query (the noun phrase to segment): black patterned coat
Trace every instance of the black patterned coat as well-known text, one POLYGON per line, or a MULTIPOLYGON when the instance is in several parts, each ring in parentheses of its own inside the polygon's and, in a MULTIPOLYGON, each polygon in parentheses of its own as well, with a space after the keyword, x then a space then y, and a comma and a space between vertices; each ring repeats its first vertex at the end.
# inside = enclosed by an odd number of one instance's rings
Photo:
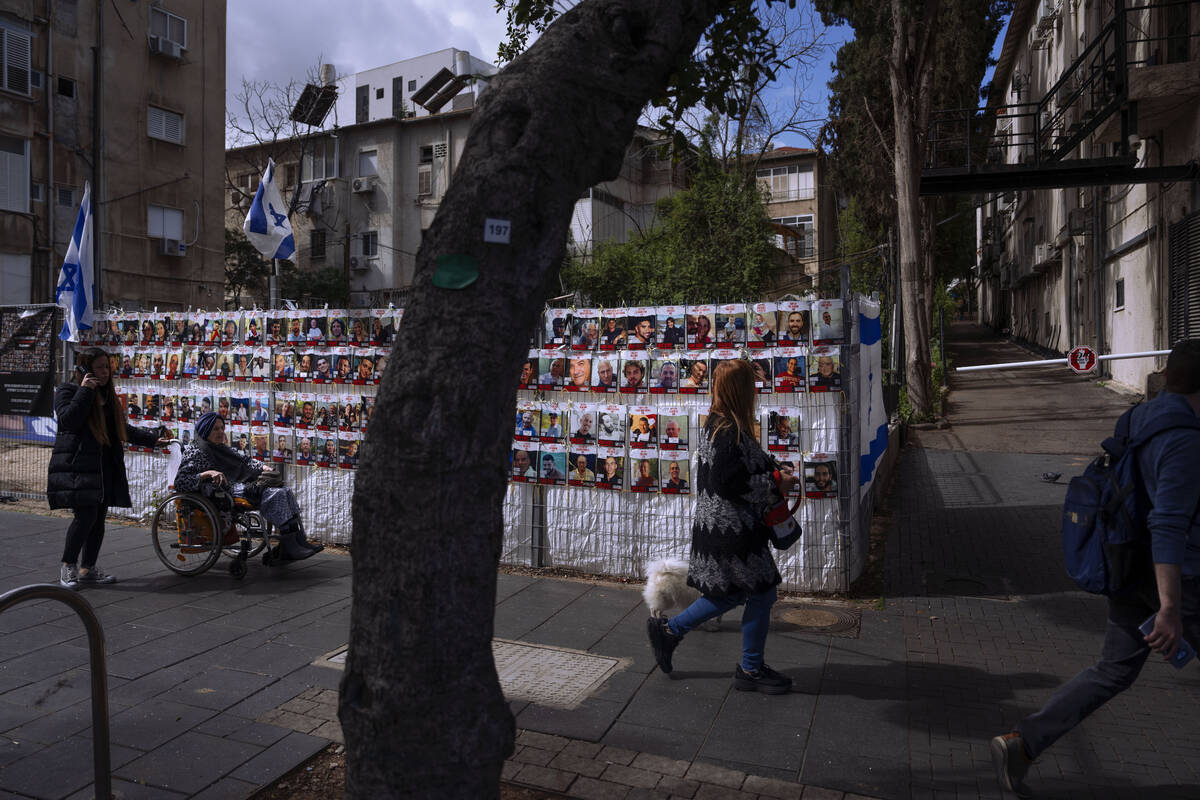
POLYGON ((711 417, 697 452, 698 462, 695 483, 696 502, 687 583, 707 596, 722 597, 743 593, 761 593, 780 583, 781 578, 771 551, 770 532, 764 517, 766 510, 783 499, 773 478, 774 463, 747 431, 739 437, 736 428, 730 426, 713 435, 711 417))

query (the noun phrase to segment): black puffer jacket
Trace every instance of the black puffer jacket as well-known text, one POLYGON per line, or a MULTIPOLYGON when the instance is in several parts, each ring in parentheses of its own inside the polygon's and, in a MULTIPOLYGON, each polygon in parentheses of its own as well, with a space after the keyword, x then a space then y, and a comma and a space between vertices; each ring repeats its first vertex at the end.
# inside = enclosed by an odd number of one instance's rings
MULTIPOLYGON (((58 429, 48 471, 47 494, 51 509, 103 505, 111 507, 127 507, 132 506, 124 462, 124 455, 113 428, 113 421, 109 420, 109 437, 114 445, 102 446, 92 433, 87 423, 94 398, 94 391, 74 383, 66 383, 55 390, 54 405, 58 429)), ((155 432, 132 427, 125 423, 128 441, 141 446, 153 446, 157 440, 155 432)))

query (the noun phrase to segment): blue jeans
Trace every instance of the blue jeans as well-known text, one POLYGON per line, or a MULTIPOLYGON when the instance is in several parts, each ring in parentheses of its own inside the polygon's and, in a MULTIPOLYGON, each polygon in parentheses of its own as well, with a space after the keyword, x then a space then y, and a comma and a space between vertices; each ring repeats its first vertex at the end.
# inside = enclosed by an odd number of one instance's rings
POLYGON ((741 604, 745 604, 741 625, 743 645, 741 664, 744 671, 755 673, 763 663, 765 643, 769 626, 771 609, 777 598, 776 586, 757 594, 741 593, 725 597, 701 596, 682 612, 668 621, 668 626, 671 632, 681 637, 705 621, 723 614, 741 604))
MULTIPOLYGON (((1100 660, 1077 675, 1055 693, 1042 709, 1021 721, 1016 727, 1029 754, 1034 759, 1094 711, 1133 684, 1151 651, 1138 627, 1157 610, 1157 597, 1152 584, 1141 591, 1130 591, 1108 598, 1109 609, 1106 632, 1100 660)), ((1200 636, 1200 577, 1184 577, 1182 583, 1183 637, 1195 647, 1200 636)))

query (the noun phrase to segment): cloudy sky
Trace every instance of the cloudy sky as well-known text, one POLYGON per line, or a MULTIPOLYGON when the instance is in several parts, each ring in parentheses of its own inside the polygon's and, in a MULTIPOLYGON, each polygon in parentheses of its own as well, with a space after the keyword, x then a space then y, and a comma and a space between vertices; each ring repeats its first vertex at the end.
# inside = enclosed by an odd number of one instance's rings
MULTIPOLYGON (((319 62, 334 64, 339 75, 348 74, 449 47, 465 50, 488 62, 495 62, 497 47, 505 33, 504 19, 495 11, 495 0, 405 0, 399 3, 376 0, 292 0, 286 14, 277 14, 278 0, 230 0, 227 13, 227 102, 232 105, 244 78, 284 85, 293 80, 302 83, 319 62), (270 31, 268 38, 261 35, 264 24, 270 31)), ((835 48, 831 47, 810 79, 807 94, 823 116, 827 110, 825 84, 835 48)), ((836 31, 829 38, 835 44, 847 35, 836 31)), ((778 142, 808 147, 804 140, 778 142)))

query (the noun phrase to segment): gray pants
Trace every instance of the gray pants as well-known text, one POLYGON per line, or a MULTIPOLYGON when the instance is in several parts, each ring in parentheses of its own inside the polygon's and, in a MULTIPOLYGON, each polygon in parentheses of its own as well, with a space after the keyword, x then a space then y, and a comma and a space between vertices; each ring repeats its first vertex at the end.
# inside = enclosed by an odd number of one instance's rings
MULTIPOLYGON (((1106 633, 1100 660, 1096 664, 1081 672, 1056 692, 1041 710, 1021 721, 1016 727, 1031 757, 1036 758, 1056 741, 1109 700, 1132 685, 1151 652, 1138 627, 1158 609, 1157 597, 1152 585, 1139 591, 1133 590, 1108 599, 1109 608, 1106 633)), ((1182 581, 1184 638, 1195 648, 1200 641, 1200 577, 1184 577, 1182 581)), ((1186 669, 1198 668, 1190 664, 1186 669)))

